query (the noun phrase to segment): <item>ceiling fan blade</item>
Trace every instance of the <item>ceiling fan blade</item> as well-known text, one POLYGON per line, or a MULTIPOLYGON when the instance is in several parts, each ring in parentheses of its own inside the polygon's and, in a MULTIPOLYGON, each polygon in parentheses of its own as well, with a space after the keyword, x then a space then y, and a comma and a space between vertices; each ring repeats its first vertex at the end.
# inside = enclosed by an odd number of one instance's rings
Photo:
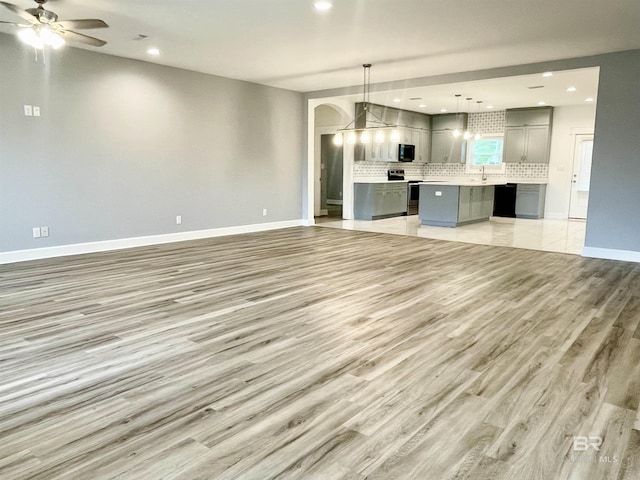
POLYGON ((1 21, 0 20, 0 24, 6 24, 16 26, 16 27, 20 25, 13 22, 1 21))
POLYGON ((102 20, 98 19, 79 19, 77 20, 67 20, 55 22, 52 25, 61 27, 66 30, 73 29, 90 29, 107 28, 110 26, 102 20))
POLYGON ((107 44, 107 42, 93 37, 82 34, 69 30, 62 30, 61 33, 65 39, 78 42, 97 47, 101 47, 107 44))
POLYGON ((40 22, 37 18, 25 11, 24 11, 17 6, 11 3, 0 1, 0 5, 4 6, 4 7, 18 15, 25 20, 26 20, 32 24, 37 24, 40 22))

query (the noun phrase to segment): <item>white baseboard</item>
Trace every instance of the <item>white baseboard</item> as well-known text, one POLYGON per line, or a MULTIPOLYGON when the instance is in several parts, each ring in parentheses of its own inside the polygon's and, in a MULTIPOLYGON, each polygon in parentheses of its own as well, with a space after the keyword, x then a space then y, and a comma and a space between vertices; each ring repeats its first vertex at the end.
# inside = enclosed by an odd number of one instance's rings
POLYGON ((314 221, 300 220, 285 221, 202 230, 158 235, 92 242, 88 243, 64 245, 26 250, 13 251, 0 253, 0 264, 6 264, 34 260, 66 256, 109 251, 146 246, 185 241, 264 231, 301 226, 313 225, 314 221))
POLYGON ((585 257, 615 260, 626 261, 640 263, 640 251, 633 251, 592 247, 585 246, 583 249, 582 256, 585 257))

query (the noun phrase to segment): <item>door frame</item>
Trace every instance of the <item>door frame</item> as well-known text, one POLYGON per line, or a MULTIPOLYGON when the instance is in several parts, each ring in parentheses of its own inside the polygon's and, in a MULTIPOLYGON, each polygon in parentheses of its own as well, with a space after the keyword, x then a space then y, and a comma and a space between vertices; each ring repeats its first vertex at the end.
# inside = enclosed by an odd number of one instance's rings
MULTIPOLYGON (((569 195, 569 205, 568 218, 573 219, 582 220, 582 217, 573 217, 571 214, 572 208, 572 204, 575 199, 574 194, 574 177, 577 165, 576 166, 579 142, 586 137, 590 137, 591 141, 595 142, 593 130, 589 133, 577 132, 572 134, 573 140, 571 151, 572 165, 570 176, 569 195)), ((586 219, 588 214, 588 210, 586 211, 584 219, 586 219)))
MULTIPOLYGON (((337 129, 342 128, 353 120, 353 113, 349 114, 348 112, 354 112, 355 100, 322 99, 308 100, 307 123, 307 131, 308 139, 314 139, 307 142, 307 185, 306 200, 303 204, 303 221, 305 225, 314 225, 316 213, 320 208, 320 167, 321 135, 335 133, 337 129), (344 124, 337 126, 315 127, 315 115, 316 107, 326 105, 331 107, 341 114, 344 124)), ((353 148, 344 148, 343 153, 343 218, 353 218, 353 148)))

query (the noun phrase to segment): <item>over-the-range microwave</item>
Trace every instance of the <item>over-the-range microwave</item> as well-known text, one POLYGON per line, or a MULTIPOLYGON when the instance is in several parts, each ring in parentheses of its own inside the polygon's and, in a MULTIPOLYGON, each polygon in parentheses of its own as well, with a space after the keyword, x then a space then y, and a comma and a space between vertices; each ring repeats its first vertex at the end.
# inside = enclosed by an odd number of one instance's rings
POLYGON ((412 162, 415 158, 415 145, 407 144, 399 144, 398 151, 398 161, 403 162, 412 162))

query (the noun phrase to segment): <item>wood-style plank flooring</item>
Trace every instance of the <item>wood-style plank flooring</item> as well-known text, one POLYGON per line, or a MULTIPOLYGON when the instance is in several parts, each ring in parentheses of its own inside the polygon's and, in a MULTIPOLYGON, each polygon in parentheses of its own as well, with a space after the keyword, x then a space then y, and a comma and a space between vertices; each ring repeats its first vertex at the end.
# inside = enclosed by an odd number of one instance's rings
POLYGON ((0 266, 0 479, 354 479, 592 480, 640 479, 640 264, 580 258, 576 256, 317 227, 307 227, 0 266), (574 436, 603 438, 600 450, 574 451, 574 436))

